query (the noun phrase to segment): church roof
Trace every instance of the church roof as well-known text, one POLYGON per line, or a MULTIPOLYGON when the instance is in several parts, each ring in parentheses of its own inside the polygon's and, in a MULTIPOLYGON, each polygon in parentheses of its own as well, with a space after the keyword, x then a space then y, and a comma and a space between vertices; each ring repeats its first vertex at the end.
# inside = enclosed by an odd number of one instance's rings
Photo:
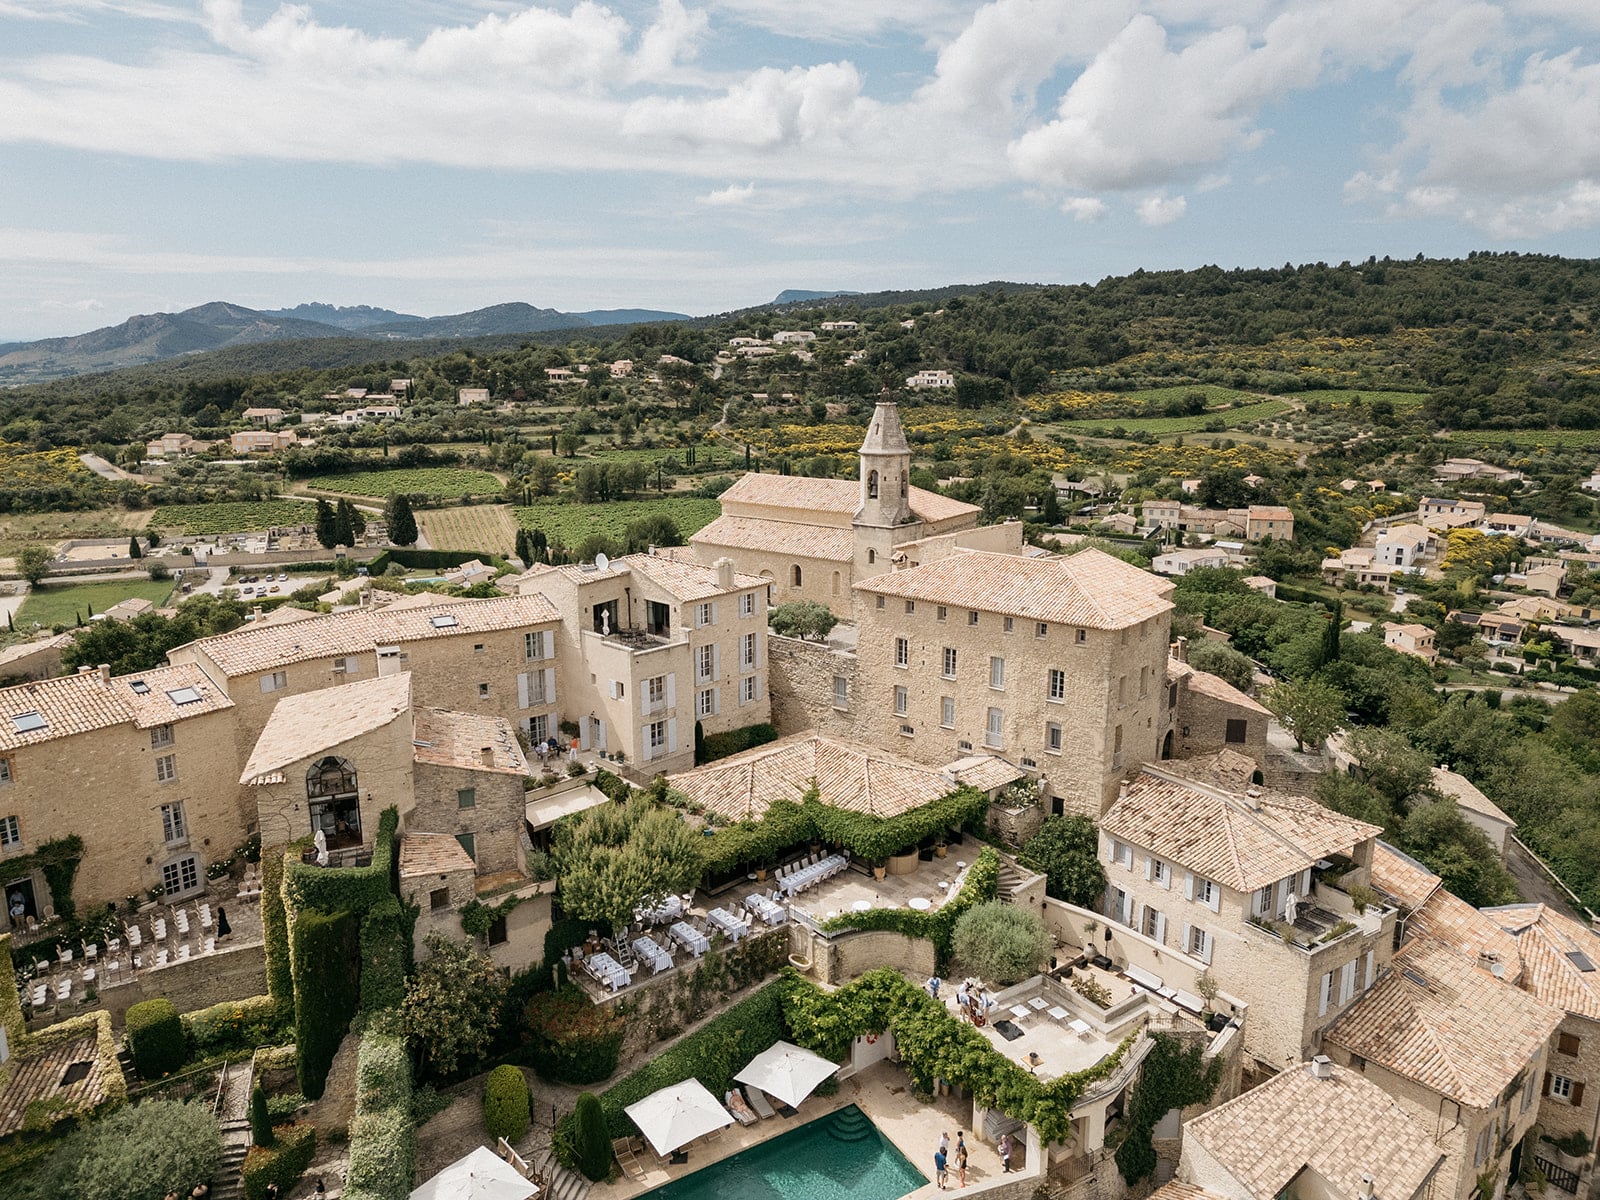
MULTIPOLYGON (((743 476, 720 496, 724 514, 730 516, 770 516, 765 513, 759 514, 730 510, 730 506, 747 505, 793 510, 792 521, 822 525, 847 524, 861 505, 860 483, 856 480, 830 479, 751 473, 743 476)), ((939 522, 969 514, 976 516, 980 511, 979 507, 913 486, 908 497, 913 515, 926 522, 939 522)))

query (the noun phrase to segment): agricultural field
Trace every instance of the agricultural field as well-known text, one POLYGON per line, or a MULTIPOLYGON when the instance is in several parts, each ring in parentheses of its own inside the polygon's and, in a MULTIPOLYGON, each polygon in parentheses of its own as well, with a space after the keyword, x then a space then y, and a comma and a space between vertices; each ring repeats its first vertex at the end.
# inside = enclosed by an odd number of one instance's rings
POLYGON ((276 526, 299 525, 315 520, 315 507, 306 500, 280 500, 206 503, 162 506, 151 514, 149 525, 164 532, 165 536, 200 536, 235 532, 262 531, 276 526))
POLYGON ((1358 398, 1367 406, 1378 400, 1388 401, 1398 413, 1419 407, 1428 399, 1428 393, 1364 389, 1353 389, 1336 389, 1318 390, 1305 393, 1300 397, 1304 402, 1320 401, 1331 407, 1344 407, 1358 398))
POLYGON ((501 480, 489 472, 470 468, 448 467, 398 469, 389 471, 366 471, 310 478, 305 485, 311 488, 353 496, 383 499, 397 492, 445 497, 465 495, 499 495, 503 487, 501 480))
POLYGON ((664 513, 673 519, 685 539, 715 519, 721 513, 718 500, 681 496, 670 496, 654 500, 617 501, 593 504, 569 504, 553 503, 517 507, 514 511, 517 522, 522 528, 542 530, 550 541, 576 547, 592 534, 600 534, 621 540, 628 524, 640 517, 664 513))
POLYGON ((1120 429, 1128 433, 1143 433, 1163 436, 1206 431, 1208 426, 1220 422, 1225 429, 1237 429, 1280 416, 1292 407, 1288 401, 1274 399, 1241 406, 1237 408, 1213 411, 1193 416, 1064 421, 1051 423, 1048 428, 1079 434, 1109 433, 1113 429, 1120 429))
POLYGON ((1218 409, 1230 405, 1251 405, 1268 398, 1259 393, 1244 391, 1212 384, 1192 384, 1164 386, 1109 394, 1108 399, 1123 398, 1132 403, 1161 405, 1174 400, 1186 400, 1192 393, 1201 392, 1206 396, 1206 409, 1218 409))
POLYGON ((1511 445, 1521 449, 1556 448, 1592 450, 1600 451, 1600 430, 1564 430, 1532 429, 1496 430, 1453 430, 1447 436, 1453 449, 1469 449, 1474 448, 1493 449, 1511 445))
POLYGON ((166 602, 176 586, 174 581, 125 580, 109 582, 40 588, 30 591, 14 619, 18 631, 30 630, 35 623, 45 628, 76 625, 79 617, 86 622, 93 616, 123 600, 135 597, 149 599, 158 607, 166 602))
POLYGON ((422 534, 429 548, 436 550, 469 551, 503 556, 512 552, 518 526, 509 505, 474 505, 476 506, 417 510, 416 515, 422 534))
POLYGON ((0 558, 10 557, 28 545, 53 547, 61 541, 72 539, 120 537, 144 529, 148 522, 151 512, 104 508, 78 512, 12 514, 0 519, 0 558))

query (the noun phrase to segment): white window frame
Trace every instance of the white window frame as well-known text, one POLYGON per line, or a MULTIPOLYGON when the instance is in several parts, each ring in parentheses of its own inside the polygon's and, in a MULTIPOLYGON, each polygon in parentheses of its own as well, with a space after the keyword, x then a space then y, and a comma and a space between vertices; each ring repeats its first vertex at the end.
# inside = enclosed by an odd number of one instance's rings
POLYGON ((941 605, 936 608, 936 620, 944 623, 947 619, 947 606, 941 605))
POLYGON ((755 669, 757 648, 755 632, 749 632, 740 636, 740 664, 741 670, 748 671, 755 669))
POLYGON ((1062 724, 1058 722, 1046 722, 1046 753, 1059 754, 1063 753, 1064 737, 1064 730, 1062 724))
POLYGON ((667 723, 665 719, 646 723, 644 730, 646 745, 652 758, 658 757, 665 751, 667 743, 667 723))
POLYGON ((1571 1103, 1571 1095, 1574 1082, 1572 1078, 1552 1072, 1549 1094, 1553 1099, 1557 1099, 1569 1104, 1571 1103))
POLYGON ((1186 898, 1209 908, 1214 912, 1220 911, 1220 886, 1213 880, 1187 872, 1186 877, 1186 898))
POLYGON ((1146 878, 1156 886, 1166 889, 1170 889, 1171 875, 1170 865, 1158 858, 1151 856, 1146 859, 1146 878))
POLYGON ((954 647, 944 647, 942 651, 942 677, 949 679, 957 678, 958 652, 954 647))
POLYGON ((895 656, 895 667, 902 669, 909 668, 909 640, 904 637, 896 637, 894 642, 895 656))
POLYGON ((172 725, 168 723, 153 727, 150 731, 151 749, 160 749, 174 745, 174 730, 172 725))
POLYGON ((18 815, 8 815, 0 818, 0 847, 9 848, 23 844, 20 829, 20 821, 18 815))
POLYGON ((9 785, 12 781, 12 767, 11 760, 6 757, 0 756, 0 786, 9 785))
POLYGON ((993 690, 1003 691, 1005 687, 1005 659, 1000 656, 991 656, 989 662, 989 687, 993 690))
POLYGON ((1143 935, 1160 944, 1165 945, 1166 918, 1160 911, 1145 904, 1141 918, 1139 930, 1143 935))
POLYGON ((954 728, 955 720, 955 701, 953 696, 942 696, 940 702, 940 727, 948 729, 954 728))
POLYGON ((986 713, 985 736, 984 744, 987 748, 996 749, 1004 748, 1004 714, 1002 709, 995 707, 989 707, 986 713))
POLYGON ((175 754, 168 754, 155 757, 156 782, 161 783, 170 783, 176 781, 177 777, 176 760, 175 754))
POLYGON ((967 622, 969 626, 977 626, 979 623, 979 614, 977 610, 969 610, 967 622))
POLYGON ((197 855, 190 854, 181 856, 162 865, 162 886, 167 896, 188 894, 198 889, 203 878, 197 855), (184 878, 186 864, 190 867, 189 874, 193 874, 194 879, 186 884, 184 878))
POLYGON ((1003 632, 1009 634, 1014 632, 1014 618, 1010 616, 1006 616, 1003 620, 1003 632))
POLYGON ((697 629, 713 624, 713 605, 709 602, 702 602, 696 605, 695 616, 695 623, 697 629))
POLYGON ((1116 863, 1126 869, 1132 870, 1134 860, 1134 855, 1132 846, 1115 839, 1111 839, 1109 861, 1116 863))
POLYGON ((188 830, 182 801, 160 805, 163 830, 163 839, 166 846, 176 846, 186 844, 188 840, 188 830))
POLYGON ((741 617, 749 617, 754 615, 755 611, 755 594, 752 592, 748 592, 741 595, 740 600, 740 613, 741 617))
POLYGON ((902 685, 896 685, 893 690, 893 711, 896 716, 908 716, 909 702, 909 689, 902 685))
POLYGON ((1349 1004, 1356 994, 1356 987, 1358 964, 1358 960, 1352 959, 1340 968, 1339 977, 1338 1003, 1341 1008, 1349 1004))
POLYGON ((1185 925, 1183 948, 1186 954, 1208 964, 1212 961, 1214 942, 1213 935, 1202 927, 1193 925, 1185 925))
POLYGON ((755 702, 757 695, 758 676, 752 675, 741 679, 741 689, 740 704, 746 704, 755 702))
POLYGON ((1039 639, 1048 637, 1049 626, 1047 622, 1036 622, 1035 637, 1039 639))
POLYGON ((833 676, 833 708, 842 711, 848 711, 849 693, 848 679, 844 676, 833 676))
POLYGON ((549 735, 550 714, 539 714, 528 718, 528 732, 530 740, 536 743, 547 739, 549 735))
POLYGON ((286 672, 280 670, 263 674, 260 678, 259 683, 260 690, 264 695, 287 689, 286 672))
POLYGON ((709 682, 716 678, 717 661, 718 657, 717 646, 713 643, 709 643, 696 648, 695 655, 696 679, 700 682, 709 682))
POLYGON ((715 703, 715 689, 701 689, 697 694, 696 705, 696 712, 697 718, 704 718, 713 715, 715 703))
POLYGON ((1054 703, 1064 703, 1066 687, 1065 671, 1057 668, 1050 668, 1047 677, 1047 701, 1054 703))

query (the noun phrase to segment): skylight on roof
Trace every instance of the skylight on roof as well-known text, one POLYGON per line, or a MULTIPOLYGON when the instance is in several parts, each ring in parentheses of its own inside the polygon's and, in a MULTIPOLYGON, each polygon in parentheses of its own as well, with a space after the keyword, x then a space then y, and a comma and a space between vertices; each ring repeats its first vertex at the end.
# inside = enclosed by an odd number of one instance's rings
POLYGON ((458 624, 457 618, 453 615, 449 614, 440 614, 429 618, 433 627, 442 629, 447 628, 456 627, 458 624))
POLYGON ((1581 951, 1569 951, 1566 956, 1580 972, 1593 972, 1596 968, 1593 961, 1581 951))
POLYGON ((132 691, 136 694, 143 695, 149 693, 151 689, 145 681, 141 679, 132 681, 129 686, 132 691))
POLYGON ((35 710, 14 715, 11 719, 17 733, 25 733, 45 728, 47 723, 43 717, 35 710))
POLYGON ((183 705, 201 701, 203 697, 199 691, 191 686, 167 691, 168 698, 176 705, 183 705))

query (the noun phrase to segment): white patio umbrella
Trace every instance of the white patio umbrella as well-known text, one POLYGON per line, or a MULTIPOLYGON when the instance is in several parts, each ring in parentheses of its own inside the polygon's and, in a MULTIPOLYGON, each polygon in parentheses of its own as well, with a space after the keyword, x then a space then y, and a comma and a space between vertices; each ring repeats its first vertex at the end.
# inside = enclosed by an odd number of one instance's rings
POLYGON ((479 1146, 410 1193, 409 1200, 529 1200, 538 1194, 539 1189, 489 1149, 479 1146))
POLYGON ((839 1070, 838 1065, 810 1051, 785 1041, 778 1041, 755 1058, 735 1076, 736 1081, 757 1087, 790 1107, 797 1107, 824 1080, 839 1070))
POLYGON ((692 1078, 660 1090, 627 1107, 625 1111, 659 1155, 666 1155, 699 1137, 732 1124, 734 1120, 720 1102, 696 1079, 692 1078))

